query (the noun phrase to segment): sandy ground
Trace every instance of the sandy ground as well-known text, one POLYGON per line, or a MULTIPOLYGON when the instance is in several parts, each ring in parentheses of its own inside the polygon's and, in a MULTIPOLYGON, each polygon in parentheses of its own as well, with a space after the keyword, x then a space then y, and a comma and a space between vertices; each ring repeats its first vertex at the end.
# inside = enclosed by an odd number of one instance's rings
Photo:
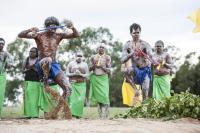
POLYGON ((183 118, 185 119, 181 119, 170 121, 153 120, 147 119, 116 119, 110 120, 88 119, 74 119, 69 121, 67 120, 53 120, 35 119, 27 120, 21 119, 1 120, 0 123, 0 133, 200 133, 200 121, 194 119, 188 118, 183 118))

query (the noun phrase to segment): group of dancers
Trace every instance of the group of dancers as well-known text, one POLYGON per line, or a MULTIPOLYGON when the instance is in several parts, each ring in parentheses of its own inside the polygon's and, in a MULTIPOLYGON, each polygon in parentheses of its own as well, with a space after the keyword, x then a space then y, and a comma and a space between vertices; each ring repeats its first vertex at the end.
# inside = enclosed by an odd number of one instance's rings
MULTIPOLYGON (((106 48, 107 42, 103 39, 97 48, 96 53, 90 58, 90 63, 84 62, 84 53, 81 51, 76 51, 75 59, 69 62, 66 71, 62 71, 59 63, 56 59, 56 54, 59 43, 64 39, 71 39, 80 37, 80 34, 71 21, 67 21, 65 26, 73 32, 68 33, 64 32, 57 32, 57 29, 61 27, 57 18, 53 17, 49 17, 44 21, 45 29, 41 30, 35 27, 23 31, 18 34, 19 39, 20 38, 34 39, 36 43, 37 47, 32 47, 29 52, 29 55, 24 62, 23 68, 23 72, 25 76, 24 95, 24 115, 30 118, 39 117, 39 111, 40 109, 44 111, 44 117, 51 118, 57 118, 56 116, 61 107, 61 106, 68 111, 68 116, 72 114, 73 117, 79 118, 83 116, 83 112, 86 94, 86 83, 88 80, 90 85, 89 98, 91 104, 97 104, 99 117, 102 118, 109 118, 109 107, 110 103, 109 96, 109 77, 111 70, 111 56, 106 53, 106 48), (62 96, 59 92, 60 87, 62 90, 62 96)), ((153 53, 150 45, 146 42, 140 39, 141 27, 138 23, 133 23, 130 27, 130 31, 131 39, 124 44, 123 47, 121 59, 121 70, 124 75, 124 81, 122 87, 122 91, 123 103, 129 106, 138 106, 145 100, 150 97, 160 100, 164 97, 170 96, 170 73, 172 64, 172 60, 169 54, 164 51, 164 42, 160 40, 155 43, 155 52, 153 53), (153 83, 153 92, 151 96, 149 95, 151 83, 153 83)), ((4 39, 0 37, 0 81, 1 85, 0 92, 0 113, 1 111, 5 92, 6 80, 6 73, 5 68, 12 67, 12 61, 9 54, 3 50, 5 43, 4 39)))

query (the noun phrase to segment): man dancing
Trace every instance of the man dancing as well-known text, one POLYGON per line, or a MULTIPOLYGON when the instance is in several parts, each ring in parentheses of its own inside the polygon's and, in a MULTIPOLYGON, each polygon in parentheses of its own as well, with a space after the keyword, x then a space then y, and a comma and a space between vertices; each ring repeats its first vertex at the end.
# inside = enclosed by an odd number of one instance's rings
POLYGON ((133 23, 130 27, 130 34, 132 38, 132 40, 128 41, 127 42, 123 47, 123 51, 121 61, 123 62, 121 63, 126 63, 130 58, 132 62, 133 71, 134 73, 134 82, 139 85, 140 85, 142 89, 143 99, 144 100, 148 98, 149 93, 150 83, 152 76, 151 71, 152 55, 152 50, 149 44, 146 42, 140 39, 141 27, 139 24, 133 23))
POLYGON ((22 31, 23 32, 19 33, 18 37, 23 38, 34 39, 37 45, 38 51, 38 58, 39 58, 35 66, 37 71, 39 75, 43 77, 45 90, 49 93, 51 93, 51 89, 49 88, 48 81, 49 78, 52 79, 62 88, 63 92, 62 97, 64 98, 59 98, 59 100, 65 101, 64 99, 71 94, 71 91, 69 81, 68 81, 60 67, 59 63, 55 59, 58 46, 62 39, 68 39, 75 38, 80 36, 78 32, 71 22, 69 21, 66 26, 74 32, 72 33, 58 33, 56 32, 56 28, 51 28, 53 27, 61 25, 60 24, 57 18, 53 17, 49 17, 45 20, 44 25, 48 29, 40 33, 38 28, 34 27, 30 29, 22 31))

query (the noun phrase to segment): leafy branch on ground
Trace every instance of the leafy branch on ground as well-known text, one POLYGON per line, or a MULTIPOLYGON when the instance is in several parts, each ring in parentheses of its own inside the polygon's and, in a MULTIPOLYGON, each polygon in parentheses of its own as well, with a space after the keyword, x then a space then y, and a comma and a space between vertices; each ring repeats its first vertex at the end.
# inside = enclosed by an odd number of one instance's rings
POLYGON ((137 107, 133 107, 125 113, 123 113, 115 115, 115 118, 163 118, 166 120, 181 118, 185 117, 189 117, 197 119, 200 119, 200 97, 192 94, 187 91, 188 92, 183 92, 180 94, 176 94, 173 96, 166 98, 165 98, 160 101, 154 100, 156 99, 151 98, 145 101, 144 102, 141 106, 137 107))

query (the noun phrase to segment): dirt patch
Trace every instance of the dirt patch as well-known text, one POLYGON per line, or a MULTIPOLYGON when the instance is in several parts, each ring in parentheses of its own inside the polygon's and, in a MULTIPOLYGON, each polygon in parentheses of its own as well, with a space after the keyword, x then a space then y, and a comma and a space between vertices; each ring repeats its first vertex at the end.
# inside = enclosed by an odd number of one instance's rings
POLYGON ((88 119, 83 119, 61 120, 53 120, 35 119, 27 120, 19 119, 1 120, 0 123, 0 133, 67 133, 121 133, 123 132, 128 133, 200 133, 200 121, 194 119, 188 118, 184 118, 182 119, 167 121, 156 120, 148 119, 116 119, 110 120, 88 119))

